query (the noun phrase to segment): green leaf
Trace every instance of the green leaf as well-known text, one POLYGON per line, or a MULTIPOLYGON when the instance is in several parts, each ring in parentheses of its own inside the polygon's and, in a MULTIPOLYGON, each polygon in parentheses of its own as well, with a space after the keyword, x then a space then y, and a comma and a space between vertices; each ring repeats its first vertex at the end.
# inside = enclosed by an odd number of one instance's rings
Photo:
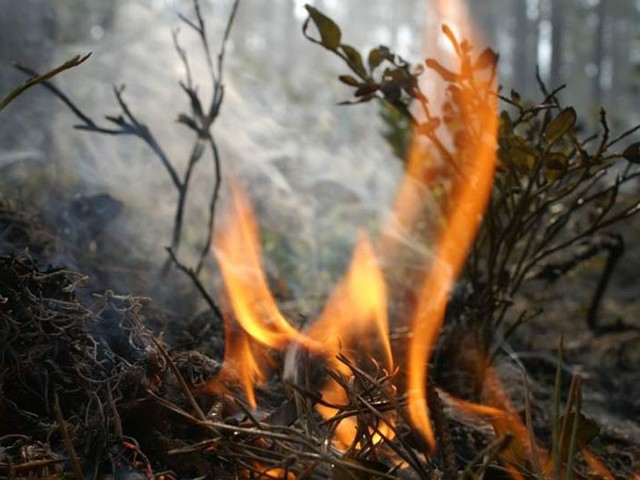
POLYGON ((512 165, 515 170, 523 174, 529 174, 534 168, 538 160, 538 150, 523 138, 517 135, 512 134, 506 139, 506 144, 505 149, 501 148, 499 153, 502 161, 506 164, 512 165))
POLYGON ((340 81, 350 86, 356 87, 360 85, 360 83, 357 79, 350 75, 341 75, 338 77, 340 81))
POLYGON ((372 49, 369 53, 368 58, 368 63, 370 71, 372 72, 384 61, 385 57, 381 49, 382 47, 372 49))
POLYGON ((380 106, 380 115, 383 122, 384 128, 382 133, 386 141, 392 149, 394 155, 401 161, 405 161, 407 155, 411 134, 411 123, 408 117, 392 106, 381 101, 380 106))
POLYGON ((358 88, 354 94, 357 97, 367 96, 372 94, 379 90, 381 85, 377 84, 364 84, 358 88))
POLYGON ((571 129, 573 128, 576 123, 577 118, 575 110, 571 107, 569 107, 562 110, 552 121, 548 123, 544 131, 544 136, 549 143, 554 143, 564 135, 571 129))
POLYGON ((364 66, 361 54, 352 46, 343 44, 340 47, 346 56, 347 56, 349 65, 355 73, 363 77, 367 76, 366 70, 364 66))
POLYGON ((499 123, 499 139, 503 139, 507 137, 512 134, 513 130, 513 123, 508 112, 503 110, 500 114, 499 123))
POLYGON ((628 146, 624 151, 622 155, 627 160, 632 163, 640 164, 640 142, 636 142, 628 146))
POLYGON ((330 50, 336 51, 340 45, 341 37, 341 32, 339 26, 331 19, 315 8, 307 4, 305 7, 318 30, 321 37, 321 44, 330 50))
POLYGON ((555 152, 550 154, 544 158, 543 170, 546 178, 550 181, 554 181, 559 179, 563 177, 567 170, 568 166, 568 158, 563 154, 559 152, 555 152))
POLYGON ((374 94, 370 94, 365 96, 359 97, 355 100, 351 101, 344 101, 338 102, 338 105, 355 105, 368 102, 372 100, 372 99, 379 98, 374 94))

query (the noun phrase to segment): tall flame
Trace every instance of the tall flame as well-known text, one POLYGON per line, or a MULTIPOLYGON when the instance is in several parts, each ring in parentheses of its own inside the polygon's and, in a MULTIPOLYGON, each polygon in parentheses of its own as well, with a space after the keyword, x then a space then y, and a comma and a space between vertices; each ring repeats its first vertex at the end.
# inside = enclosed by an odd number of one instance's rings
POLYGON ((230 206, 222 217, 222 228, 218 229, 214 238, 214 248, 227 292, 226 296, 233 312, 233 316, 241 328, 233 324, 231 312, 225 312, 225 354, 222 369, 217 379, 207 386, 212 391, 226 390, 225 384, 238 382, 244 390, 249 404, 254 410, 257 405, 254 390, 255 386, 265 380, 270 365, 265 347, 282 351, 294 339, 306 345, 308 341, 287 320, 280 311, 270 291, 262 265, 260 244, 257 225, 249 203, 232 180, 231 185, 232 198, 230 206))
POLYGON ((334 358, 344 346, 359 345, 361 352, 375 354, 374 348, 366 348, 367 343, 373 345, 363 334, 378 337, 373 339, 379 341, 384 357, 384 366, 390 371, 393 367, 393 359, 388 334, 387 299, 386 286, 373 247, 365 234, 361 233, 358 239, 351 264, 343 280, 337 285, 319 317, 306 334, 324 345, 329 357, 334 358))
MULTIPOLYGON (((461 121, 472 122, 463 126, 473 133, 473 137, 465 139, 465 145, 456 145, 457 150, 451 159, 457 166, 457 176, 445 180, 452 183, 442 213, 443 217, 434 228, 439 230, 430 263, 423 278, 419 282, 419 288, 415 307, 411 316, 411 339, 409 343, 407 363, 408 411, 413 424, 422 434, 431 448, 435 445, 426 399, 427 365, 443 322, 448 296, 462 268, 479 226, 490 195, 495 167, 497 124, 497 102, 487 88, 477 89, 471 84, 466 88, 457 88, 457 106, 460 110, 461 121)), ((394 208, 394 215, 404 224, 419 222, 419 205, 425 201, 419 192, 428 192, 430 187, 434 187, 435 155, 418 141, 413 141, 408 157, 407 174, 399 189, 394 208), (416 183, 424 188, 416 188, 416 183)), ((472 30, 470 20, 463 14, 466 10, 460 1, 441 1, 437 2, 440 17, 463 37, 471 40, 475 45, 477 36, 472 30)), ((439 63, 446 64, 453 53, 441 49, 436 59, 439 63)))
MULTIPOLYGON (((494 169, 494 146, 488 142, 479 148, 476 160, 470 168, 464 185, 458 186, 454 192, 452 204, 456 206, 451 211, 444 231, 435 251, 435 260, 421 286, 411 328, 412 336, 409 346, 408 366, 409 402, 409 411, 414 424, 424 435, 431 446, 435 443, 429 419, 426 401, 427 362, 432 351, 443 320, 449 293, 463 266, 468 251, 473 241, 490 194, 494 169)), ((496 132, 495 114, 486 119, 487 132, 496 132)))
MULTIPOLYGON (((232 184, 232 201, 224 227, 217 230, 214 245, 230 304, 242 332, 226 329, 234 336, 233 348, 225 359, 253 355, 255 344, 282 351, 295 342, 326 359, 332 369, 343 375, 349 375, 348 369, 335 358, 342 351, 348 356, 351 348, 375 357, 374 351, 365 352, 360 346, 377 343, 376 350, 383 352, 382 364, 389 372, 394 367, 388 333, 386 286, 372 244, 363 234, 359 237, 351 266, 343 279, 336 288, 320 316, 305 333, 299 331, 283 316, 270 292, 261 264, 261 253, 256 224, 248 202, 232 184)), ((487 98, 487 89, 461 88, 456 98, 462 122, 473 117, 473 124, 463 126, 474 134, 448 160, 456 163, 457 177, 443 179, 450 184, 441 217, 434 221, 433 238, 424 239, 428 245, 435 239, 431 261, 423 266, 424 275, 414 279, 418 293, 413 312, 410 316, 411 334, 406 361, 409 415, 416 429, 422 433, 432 448, 435 442, 426 401, 427 364, 441 326, 449 293, 460 272, 477 230, 491 190, 495 160, 495 141, 497 126, 496 102, 494 97, 487 98), (463 114, 473 110, 473 115, 463 114)), ((425 220, 421 215, 426 193, 440 182, 436 155, 424 147, 424 142, 413 140, 409 155, 406 175, 399 188, 394 207, 394 214, 403 228, 409 229, 425 220)), ((250 404, 256 405, 252 384, 265 374, 260 362, 247 359, 250 368, 240 374, 250 404)), ((342 403, 347 400, 345 392, 329 381, 322 394, 333 403, 342 403)), ((453 12, 461 12, 459 2, 440 1, 438 5, 442 18, 453 12)), ((474 39, 467 19, 452 25, 465 37, 474 39)), ((338 434, 346 444, 353 435, 346 420, 338 434)), ((382 249, 386 262, 393 259, 393 250, 382 242, 382 249)), ((335 409, 320 407, 321 413, 327 417, 335 413, 335 409)), ((445 96, 430 91, 439 99, 445 96)))

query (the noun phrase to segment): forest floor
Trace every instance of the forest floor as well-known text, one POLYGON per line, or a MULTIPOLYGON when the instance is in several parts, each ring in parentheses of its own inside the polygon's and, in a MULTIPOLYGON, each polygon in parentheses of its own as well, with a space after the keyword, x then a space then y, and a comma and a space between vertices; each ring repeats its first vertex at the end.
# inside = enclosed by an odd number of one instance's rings
MULTIPOLYGON (((0 365, 0 478, 63 478, 65 472, 81 470, 91 478, 231 478, 229 462, 211 459, 221 454, 207 449, 207 445, 194 449, 190 446, 212 435, 200 424, 184 417, 190 407, 182 386, 167 364, 176 365, 191 387, 204 384, 218 373, 224 347, 221 320, 208 312, 177 315, 156 308, 148 300, 101 288, 87 289, 85 274, 90 274, 89 285, 108 279, 127 277, 134 292, 142 281, 144 266, 122 264, 126 257, 108 249, 101 230, 72 235, 44 220, 39 209, 1 199, 0 204, 0 338, 4 344, 0 365), (80 251, 97 253, 75 258, 73 268, 50 268, 74 242, 80 251)), ((624 257, 599 314, 601 325, 611 327, 596 335, 589 330, 584 320, 589 299, 602 265, 597 258, 583 265, 553 287, 531 284, 520 302, 546 305, 544 314, 521 328, 509 342, 506 354, 499 357, 495 368, 518 409, 524 406, 521 364, 526 368, 533 407, 534 429, 541 438, 548 437, 559 339, 564 338, 563 392, 567 392, 571 375, 578 372, 583 380, 583 412, 597 423, 600 432, 590 445, 618 478, 633 478, 640 465, 640 304, 636 301, 638 252, 632 251, 624 257)), ((206 412, 222 410, 237 419, 240 412, 215 396, 194 388, 196 400, 206 412)), ((106 197, 94 199, 103 215, 118 215, 117 205, 106 197)), ((223 443, 227 455, 239 455, 232 443, 223 443)), ((270 397, 275 407, 283 398, 275 392, 270 397)), ((241 478, 268 478, 245 473, 241 478)), ((330 478, 325 474, 308 478, 330 478)), ((332 478, 353 478, 334 474, 332 478)))

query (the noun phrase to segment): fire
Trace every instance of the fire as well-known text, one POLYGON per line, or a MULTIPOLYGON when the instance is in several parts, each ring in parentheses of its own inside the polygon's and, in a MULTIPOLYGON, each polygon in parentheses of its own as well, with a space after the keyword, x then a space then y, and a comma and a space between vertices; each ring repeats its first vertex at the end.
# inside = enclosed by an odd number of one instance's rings
MULTIPOLYGON (((322 357, 334 372, 347 378, 350 374, 347 367, 335 358, 340 353, 357 362, 356 355, 376 357, 376 352, 383 352, 379 362, 389 373, 394 366, 388 332, 386 284, 374 248, 366 236, 361 235, 357 243, 352 263, 344 278, 336 288, 320 316, 305 333, 300 332, 282 315, 269 289, 261 264, 261 253, 256 224, 247 201, 237 188, 233 186, 231 207, 222 228, 217 229, 214 245, 233 315, 241 328, 240 334, 227 327, 231 339, 224 365, 243 362, 245 367, 239 376, 250 404, 255 407, 254 385, 266 375, 264 363, 255 360, 255 351, 265 347, 282 352, 299 345, 322 357), (362 349, 362 345, 376 345, 373 350, 362 349)), ((448 198, 436 231, 433 260, 424 268, 424 277, 414 279, 418 289, 417 303, 410 316, 411 334, 405 368, 408 382, 408 412, 414 427, 421 432, 432 448, 435 442, 426 401, 427 364, 442 323, 448 295, 462 267, 479 224, 490 193, 494 171, 497 118, 495 97, 487 95, 488 88, 477 90, 472 85, 459 91, 456 101, 463 121, 473 117, 473 125, 464 126, 475 134, 456 154, 457 178, 441 178, 437 175, 439 158, 416 140, 409 156, 406 176, 398 191, 393 212, 404 229, 422 221, 419 205, 425 201, 424 193, 443 181, 450 183, 448 198), (474 116, 466 114, 472 109, 474 116)), ((347 402, 347 392, 332 379, 322 390, 323 396, 329 403, 339 405, 347 402)), ((355 420, 347 418, 340 422, 336 434, 342 445, 349 445, 355 434, 355 420)), ((328 419, 337 412, 335 408, 320 406, 317 410, 328 419)), ((467 22, 460 22, 456 27, 464 36, 471 37, 467 22)), ((382 250, 386 261, 393 258, 393 250, 383 243, 382 250)), ((440 12, 451 11, 451 2, 440 2, 440 12)))
MULTIPOLYGON (((358 240, 351 265, 344 278, 337 286, 319 317, 306 334, 323 345, 324 355, 333 371, 348 379, 351 374, 347 366, 336 358, 342 352, 349 359, 358 362, 353 353, 348 350, 353 347, 358 347, 358 355, 368 354, 375 359, 377 350, 383 349, 383 366, 390 372, 394 366, 388 332, 386 288, 372 245, 365 235, 361 234, 358 240), (377 341, 377 348, 363 348, 367 345, 375 346, 377 341)), ((356 432, 356 419, 348 417, 339 423, 336 430, 336 438, 346 448, 352 443, 356 432)), ((322 392, 323 398, 332 404, 346 404, 348 400, 347 392, 334 380, 328 382, 322 392)), ((338 413, 337 409, 319 404, 317 411, 327 419, 338 413)))
POLYGON ((254 390, 255 385, 263 382, 267 379, 265 364, 259 361, 260 356, 267 362, 266 352, 259 351, 256 346, 251 344, 251 340, 247 333, 234 327, 227 316, 224 321, 225 327, 225 352, 222 369, 214 382, 210 382, 206 387, 211 393, 225 393, 229 384, 239 383, 244 390, 248 404, 253 409, 258 408, 254 390))
MULTIPOLYGON (((457 90, 457 96, 452 101, 460 112, 458 121, 467 121, 466 130, 473 132, 473 138, 465 138, 465 144, 457 146, 453 161, 458 165, 456 178, 443 179, 452 183, 443 213, 442 228, 437 235, 433 258, 420 284, 417 302, 411 318, 411 335, 407 364, 408 374, 409 415, 415 427, 421 432, 432 449, 435 443, 426 400, 427 365, 441 327, 449 294, 464 264, 467 253, 471 246, 490 196, 495 167, 497 128, 497 101, 492 95, 489 88, 476 89, 471 78, 457 90)), ((408 175, 400 189, 396 205, 404 210, 395 213, 399 218, 408 218, 405 212, 410 204, 416 204, 416 198, 406 199, 408 195, 415 196, 415 190, 405 184, 417 181, 425 186, 427 191, 434 181, 434 171, 423 166, 437 162, 418 142, 414 142, 409 156, 408 175)), ((447 21, 453 12, 462 17, 462 21, 452 23, 463 36, 475 42, 476 36, 462 13, 466 11, 459 2, 439 1, 438 6, 440 17, 447 21)), ((441 64, 448 64, 447 52, 442 52, 439 58, 434 59, 441 64)), ((458 132, 452 131, 453 137, 458 132)))
MULTIPOLYGON (((433 92, 433 97, 446 100, 450 111, 443 110, 444 127, 450 135, 449 145, 429 146, 415 133, 408 156, 405 176, 400 184, 392 209, 392 219, 378 242, 373 242, 363 233, 359 234, 350 266, 334 290, 317 319, 304 331, 299 330, 284 317, 270 291, 261 263, 261 252, 257 224, 247 200, 236 185, 232 185, 232 198, 222 226, 215 231, 214 248, 222 275, 231 312, 225 318, 226 348, 222 374, 209 388, 217 391, 226 388, 223 384, 235 381, 243 387, 249 406, 257 408, 254 387, 268 378, 270 351, 285 355, 285 375, 295 376, 302 350, 320 359, 332 374, 320 388, 323 401, 315 407, 326 420, 333 419, 350 400, 347 388, 353 373, 340 356, 357 366, 371 360, 390 376, 396 367, 406 378, 407 410, 411 424, 433 450, 435 443, 426 397, 429 361, 442 325, 449 294, 461 271, 480 224, 491 193, 495 168, 498 118, 494 78, 477 83, 466 58, 455 89, 449 85, 443 92, 433 92), (407 317, 393 320, 410 325, 410 334, 405 357, 399 367, 395 366, 389 334, 388 282, 393 275, 379 267, 393 268, 395 260, 405 246, 392 231, 422 234, 422 243, 431 253, 420 259, 418 267, 405 279, 414 294, 407 317), (438 218, 424 218, 425 207, 433 190, 439 190, 438 218)), ((459 409, 489 417, 498 437, 510 432, 517 441, 502 454, 507 463, 523 465, 520 456, 535 457, 548 469, 548 454, 540 449, 499 385, 496 375, 488 368, 487 377, 493 386, 486 395, 486 406, 455 400, 459 409)), ((441 50, 434 61, 438 68, 471 53, 461 47, 454 36, 478 42, 461 2, 440 0, 438 4, 440 17, 454 27, 442 29, 452 48, 441 50)), ((358 427, 356 417, 346 417, 335 423, 333 445, 345 450, 353 447, 358 427)), ((385 415, 369 433, 374 443, 394 436, 395 412, 385 415)), ((514 467, 507 466, 513 478, 523 478, 514 467)), ((273 470, 268 475, 285 475, 285 471, 273 470)))
POLYGON ((281 349, 289 342, 300 337, 299 333, 284 317, 279 310, 268 286, 265 274, 261 266, 261 251, 256 223, 247 200, 232 183, 233 205, 222 222, 225 227, 218 230, 214 240, 214 247, 229 299, 237 320, 246 333, 261 344, 276 349, 281 349))
POLYGON ((227 292, 227 298, 240 328, 234 325, 228 312, 225 316, 225 355, 222 370, 216 381, 207 386, 210 391, 224 391, 228 383, 238 382, 244 390, 249 404, 254 410, 257 406, 254 390, 255 386, 265 380, 270 364, 264 347, 281 350, 292 341, 297 339, 304 343, 302 336, 282 315, 269 289, 261 262, 261 252, 256 222, 248 202, 232 182, 232 205, 222 219, 224 227, 220 229, 214 239, 214 246, 219 265, 227 292))
MULTIPOLYGON (((299 346, 305 347, 311 354, 322 356, 331 370, 348 379, 350 375, 348 367, 336 358, 341 353, 357 363, 356 355, 369 355, 375 359, 377 350, 384 352, 380 362, 389 373, 394 368, 389 338, 385 283, 372 245, 365 235, 361 234, 356 246, 352 263, 343 280, 338 284, 321 314, 307 332, 301 332, 291 325, 280 311, 269 289, 261 262, 260 244, 255 219, 247 200, 236 186, 232 183, 232 202, 222 227, 214 240, 214 246, 230 304, 240 329, 231 324, 231 315, 226 315, 225 324, 226 346, 222 372, 208 388, 213 391, 224 390, 224 384, 235 379, 243 387, 250 407, 256 408, 255 385, 265 380, 270 365, 265 348, 283 352, 290 347, 290 355, 296 355, 299 346), (362 344, 371 345, 369 349, 357 347, 362 344)), ((347 404, 348 399, 346 391, 332 379, 324 387, 321 392, 325 401, 335 405, 347 404)), ((346 418, 337 425, 336 438, 344 447, 351 444, 356 432, 355 418, 346 418)), ((321 404, 316 408, 326 418, 332 418, 339 410, 321 404)))
POLYGON ((285 469, 276 467, 272 468, 267 468, 256 462, 255 469, 261 473, 255 474, 258 476, 253 476, 250 478, 255 478, 258 480, 278 479, 289 480, 295 480, 295 475, 291 472, 285 469))
MULTIPOLYGON (((383 350, 383 364, 390 372, 394 366, 388 332, 387 303, 386 286, 372 245, 365 235, 361 234, 357 242, 352 262, 344 278, 334 291, 316 322, 312 325, 307 334, 316 341, 323 344, 328 358, 335 358, 346 345, 365 344, 367 339, 363 334, 373 334, 380 343, 379 347, 383 350), (367 332, 372 326, 373 332, 367 332)), ((375 357, 373 348, 360 353, 367 353, 375 357)))

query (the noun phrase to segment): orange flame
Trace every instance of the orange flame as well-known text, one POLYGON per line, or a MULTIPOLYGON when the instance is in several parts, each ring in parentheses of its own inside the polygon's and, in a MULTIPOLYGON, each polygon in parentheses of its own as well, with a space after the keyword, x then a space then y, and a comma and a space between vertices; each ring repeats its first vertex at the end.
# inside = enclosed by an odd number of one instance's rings
POLYGON ((373 347, 363 335, 375 334, 383 351, 385 366, 390 372, 394 366, 388 332, 387 301, 386 286, 372 245, 365 234, 359 234, 351 264, 343 280, 337 285, 320 315, 306 334, 316 341, 323 344, 329 358, 335 358, 341 348, 352 345, 359 345, 364 348, 364 353, 373 354, 377 349, 365 347, 368 344, 373 347), (371 326, 375 328, 373 332, 368 332, 371 326))
MULTIPOLYGON (((585 446, 581 450, 581 452, 588 464, 592 471, 597 474, 598 478, 601 478, 605 480, 614 480, 614 477, 607 467, 596 455, 591 449, 585 446)), ((640 476, 635 475, 629 480, 639 480, 640 476)))
MULTIPOLYGON (((367 237, 362 233, 358 239, 350 267, 343 280, 339 283, 330 297, 323 311, 308 331, 309 336, 323 345, 324 355, 333 371, 348 379, 351 374, 347 366, 336 359, 341 349, 347 358, 354 359, 348 349, 357 348, 359 355, 368 354, 374 358, 381 347, 384 355, 384 367, 390 372, 394 366, 388 332, 387 304, 386 287, 373 248, 367 237)), ((356 434, 356 422, 354 418, 349 417, 342 420, 336 427, 336 439, 344 447, 348 447, 353 441, 356 434)), ((348 400, 347 392, 337 382, 330 380, 322 390, 323 399, 332 404, 346 404, 348 400)), ((324 405, 317 405, 317 411, 327 419, 337 415, 339 409, 324 405)))
POLYGON ((258 462, 254 462, 254 467, 257 472, 255 475, 251 475, 250 478, 254 478, 258 480, 279 479, 284 480, 295 480, 296 478, 295 474, 288 470, 278 467, 266 467, 258 462))
MULTIPOLYGON (((348 379, 351 371, 335 357, 342 351, 349 359, 355 358, 351 349, 359 355, 367 354, 375 358, 375 352, 383 350, 382 363, 388 372, 394 368, 389 338, 385 284, 371 243, 364 234, 359 237, 351 265, 344 278, 337 286, 316 322, 303 334, 290 324, 280 311, 269 289, 261 263, 261 253, 256 222, 248 202, 236 186, 232 183, 232 204, 224 218, 224 229, 218 230, 214 240, 214 247, 223 277, 228 299, 241 330, 232 327, 229 314, 225 319, 226 346, 222 372, 208 388, 214 392, 224 388, 223 383, 235 378, 244 388, 249 406, 256 408, 254 386, 265 379, 269 365, 261 348, 269 348, 283 351, 293 343, 299 344, 325 359, 333 371, 348 379)), ((324 401, 336 405, 346 404, 348 400, 347 392, 334 381, 329 381, 322 390, 324 401)), ((335 438, 344 446, 351 444, 356 434, 356 423, 354 418, 345 418, 338 423, 335 438)), ((326 418, 332 418, 340 409, 320 404, 316 409, 326 418)))
POLYGON ((273 297, 270 292, 262 266, 260 244, 258 240, 258 230, 250 206, 232 182, 233 206, 222 219, 225 227, 217 230, 214 240, 214 247, 229 299, 237 319, 243 329, 255 340, 268 347, 281 349, 289 342, 300 337, 299 333, 284 317, 279 310, 273 297))
MULTIPOLYGON (((217 230, 214 246, 234 316, 248 337, 241 337, 229 357, 254 357, 249 339, 265 347, 282 351, 295 341, 314 353, 323 355, 335 372, 345 376, 350 374, 345 365, 335 360, 336 355, 357 345, 372 344, 368 339, 375 338, 383 355, 383 365, 391 372, 393 364, 388 332, 386 287, 372 246, 364 234, 359 237, 351 267, 330 298, 322 314, 305 334, 300 333, 280 312, 269 290, 261 264, 257 227, 248 203, 233 185, 233 201, 225 228, 217 230)), ((408 349, 407 368, 409 417, 432 448, 435 443, 426 402, 427 364, 442 323, 448 295, 462 267, 489 197, 494 172, 497 119, 495 98, 476 98, 476 90, 469 88, 461 91, 458 99, 460 110, 474 110, 475 125, 466 126, 476 133, 472 144, 463 148, 455 158, 460 174, 457 178, 447 179, 452 185, 447 203, 454 208, 446 208, 437 223, 443 227, 437 233, 433 259, 424 278, 419 279, 418 299, 411 317, 411 338, 408 349)), ((435 186, 437 166, 435 157, 427 163, 424 150, 416 139, 413 144, 408 161, 407 174, 398 191, 394 211, 402 226, 410 226, 420 221, 418 206, 424 202, 424 192, 435 186), (416 189, 416 181, 424 190, 416 189)), ((252 383, 265 374, 258 361, 248 360, 249 368, 240 376, 250 404, 255 405, 252 383)), ((323 391, 324 397, 331 403, 340 404, 347 401, 346 391, 334 382, 328 382, 323 391)), ((353 438, 355 427, 352 420, 344 420, 339 427, 338 436, 345 445, 353 438)), ((324 406, 318 409, 326 418, 334 415, 338 409, 324 406)), ((466 36, 471 36, 466 24, 455 25, 466 36)), ((440 2, 441 13, 451 4, 447 2, 440 2)))
POLYGON ((308 343, 280 312, 270 291, 262 265, 258 229, 250 205, 235 184, 231 181, 232 203, 222 218, 223 228, 217 230, 214 239, 214 249, 227 293, 227 298, 240 328, 234 325, 229 312, 225 312, 225 353, 222 369, 218 377, 206 387, 212 392, 226 391, 226 384, 236 382, 241 385, 251 408, 256 409, 257 405, 254 389, 256 385, 264 381, 271 365, 264 347, 281 350, 294 339, 304 344, 308 343))
MULTIPOLYGON (((436 244, 432 262, 420 286, 417 302, 411 321, 411 336, 407 362, 408 372, 408 408, 410 417, 414 425, 422 434, 431 448, 436 445, 426 401, 427 365, 441 327, 449 294, 464 264, 468 252, 474 239, 491 192, 495 167, 497 127, 497 100, 486 90, 478 90, 469 85, 458 90, 458 99, 462 120, 471 120, 465 111, 474 111, 473 124, 464 126, 474 133, 474 137, 461 146, 453 159, 458 166, 458 176, 449 180, 452 184, 442 223, 443 227, 436 244)), ((408 172, 412 175, 408 180, 415 182, 416 176, 428 188, 432 173, 424 168, 426 154, 415 141, 409 156, 408 172)), ((453 12, 465 11, 458 2, 440 1, 438 5, 442 17, 453 12)), ((468 20, 454 25, 467 38, 474 38, 468 20)), ((412 201, 403 198, 411 189, 403 185, 399 191, 400 197, 395 204, 404 208, 412 201)))
MULTIPOLYGON (((324 359, 331 370, 348 384, 352 371, 336 357, 340 354, 357 364, 363 355, 372 358, 389 373, 394 369, 394 361, 389 337, 387 288, 375 249, 366 235, 361 234, 357 241, 352 261, 343 279, 336 287, 320 315, 305 332, 300 332, 281 313, 270 291, 261 263, 261 252, 257 225, 248 202, 236 186, 232 183, 232 201, 225 217, 224 227, 216 230, 214 246, 233 316, 241 328, 235 328, 230 315, 225 318, 226 349, 222 373, 211 386, 212 391, 221 389, 222 382, 235 380, 242 384, 250 407, 257 408, 254 387, 266 379, 268 350, 296 352, 296 345, 300 345, 324 359)), ((462 122, 471 121, 463 126, 473 134, 455 153, 456 175, 443 179, 449 183, 440 217, 432 221, 434 243, 430 263, 421 266, 427 272, 417 279, 417 299, 410 315, 411 333, 406 361, 408 411, 412 424, 424 437, 431 449, 436 445, 426 400, 427 366, 442 324, 449 293, 462 269, 490 196, 494 173, 497 129, 497 101, 487 88, 477 90, 472 84, 459 90, 456 100, 462 122)), ((413 230, 417 224, 430 220, 421 217, 427 193, 443 180, 438 174, 438 154, 425 148, 415 135, 410 149, 406 173, 395 199, 393 213, 402 229, 413 230)), ((510 431, 517 439, 516 446, 507 449, 505 459, 517 464, 523 449, 530 459, 533 452, 548 466, 548 455, 530 440, 528 430, 500 387, 492 370, 488 369, 488 380, 495 385, 487 396, 487 406, 456 400, 456 404, 463 410, 489 416, 498 436, 510 431)), ((324 402, 316 410, 326 419, 332 419, 350 399, 348 393, 339 382, 329 379, 321 390, 324 402)), ((440 15, 447 20, 454 11, 459 17, 452 24, 462 37, 474 39, 473 33, 459 1, 439 0, 440 15)), ((348 416, 337 423, 334 438, 336 445, 346 448, 353 444, 357 430, 357 419, 348 416)), ((370 431, 374 443, 393 436, 394 414, 388 414, 378 425, 378 433, 370 431)), ((294 478, 291 473, 281 469, 269 469, 261 474, 266 478, 294 478)), ((381 250, 387 263, 393 257, 395 245, 383 242, 381 250)), ((598 458, 585 455, 596 471, 598 458)), ((523 478, 514 468, 507 467, 513 478, 523 478)))
POLYGON ((239 383, 245 393, 248 404, 253 409, 258 408, 254 390, 254 386, 266 380, 266 372, 265 363, 261 363, 258 359, 258 355, 255 351, 255 345, 252 349, 251 339, 244 331, 233 327, 226 316, 224 323, 225 327, 225 350, 222 368, 215 380, 209 382, 205 387, 209 392, 221 394, 227 392, 229 385, 239 383))

